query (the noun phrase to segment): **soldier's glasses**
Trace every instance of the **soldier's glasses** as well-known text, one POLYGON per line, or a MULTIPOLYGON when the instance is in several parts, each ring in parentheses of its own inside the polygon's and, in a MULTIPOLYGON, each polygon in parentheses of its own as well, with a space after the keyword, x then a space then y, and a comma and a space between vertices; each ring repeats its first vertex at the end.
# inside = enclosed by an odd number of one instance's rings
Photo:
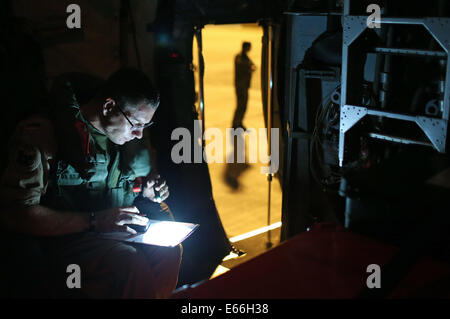
POLYGON ((130 124, 133 129, 144 129, 151 126, 154 122, 152 121, 148 122, 150 123, 142 124, 133 124, 132 122, 125 113, 120 106, 116 104, 116 105, 119 110, 123 115, 125 118, 130 124))

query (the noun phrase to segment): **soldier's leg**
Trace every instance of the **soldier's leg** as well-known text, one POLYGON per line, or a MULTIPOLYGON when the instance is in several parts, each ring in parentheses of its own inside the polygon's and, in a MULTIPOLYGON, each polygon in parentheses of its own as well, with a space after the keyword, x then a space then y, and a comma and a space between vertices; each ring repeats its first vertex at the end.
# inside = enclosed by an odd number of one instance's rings
POLYGON ((92 233, 74 236, 67 236, 54 245, 52 251, 54 262, 53 266, 56 273, 55 292, 56 296, 70 295, 74 289, 69 290, 66 285, 66 279, 70 274, 66 273, 67 266, 71 264, 79 265, 81 272, 81 286, 78 295, 94 298, 168 298, 176 287, 181 259, 181 252, 179 247, 170 248, 144 245, 133 245, 122 242, 97 238, 92 233))
POLYGON ((234 116, 233 121, 233 126, 234 128, 242 126, 243 119, 247 108, 248 97, 248 93, 247 89, 237 88, 236 91, 237 101, 237 105, 234 116))

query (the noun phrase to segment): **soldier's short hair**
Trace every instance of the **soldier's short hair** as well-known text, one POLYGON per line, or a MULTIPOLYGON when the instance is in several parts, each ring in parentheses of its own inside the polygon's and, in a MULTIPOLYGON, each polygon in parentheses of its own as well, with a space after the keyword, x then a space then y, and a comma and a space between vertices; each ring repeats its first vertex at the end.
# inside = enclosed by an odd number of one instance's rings
POLYGON ((124 108, 127 108, 136 106, 140 103, 144 103, 156 108, 158 107, 160 100, 160 96, 158 91, 150 79, 142 72, 133 68, 122 68, 111 75, 98 90, 97 97, 101 99, 111 98, 122 104, 124 108))

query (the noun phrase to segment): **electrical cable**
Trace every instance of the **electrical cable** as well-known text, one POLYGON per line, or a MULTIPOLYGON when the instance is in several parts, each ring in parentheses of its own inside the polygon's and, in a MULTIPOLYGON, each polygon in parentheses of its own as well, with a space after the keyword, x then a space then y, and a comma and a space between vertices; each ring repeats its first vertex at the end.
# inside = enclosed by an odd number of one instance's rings
POLYGON ((324 174, 325 169, 325 165, 323 162, 323 146, 322 135, 327 135, 326 133, 330 131, 329 123, 331 122, 330 116, 335 121, 338 117, 332 113, 334 104, 331 100, 331 94, 341 86, 339 86, 327 94, 325 98, 321 101, 316 112, 315 125, 311 138, 310 149, 310 168, 311 174, 318 184, 327 189, 331 186, 340 183, 341 178, 340 174, 332 171, 328 174, 324 174), (319 165, 318 169, 320 172, 316 169, 315 165, 319 165))
POLYGON ((136 59, 139 70, 143 71, 142 69, 142 65, 139 51, 137 38, 135 22, 133 14, 131 7, 130 0, 127 0, 125 1, 127 6, 128 12, 130 19, 132 32, 133 36, 133 40, 135 49, 136 59))

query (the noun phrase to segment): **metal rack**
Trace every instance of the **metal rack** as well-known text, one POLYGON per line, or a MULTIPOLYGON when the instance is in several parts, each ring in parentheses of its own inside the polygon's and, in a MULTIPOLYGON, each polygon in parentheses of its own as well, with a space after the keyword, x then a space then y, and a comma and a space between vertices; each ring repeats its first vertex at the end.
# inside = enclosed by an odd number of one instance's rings
POLYGON ((354 105, 348 102, 348 93, 354 83, 349 83, 348 71, 353 66, 349 58, 351 46, 367 28, 367 16, 355 16, 349 15, 349 5, 350 1, 346 1, 344 10, 343 23, 343 41, 341 87, 341 104, 339 150, 339 164, 342 168, 344 161, 344 153, 346 136, 350 129, 367 116, 376 116, 382 118, 387 118, 415 123, 422 131, 428 139, 428 143, 401 136, 392 136, 378 132, 372 132, 367 135, 373 138, 397 143, 425 145, 432 147, 439 152, 444 153, 446 149, 448 123, 450 106, 450 63, 449 59, 450 35, 448 31, 450 27, 450 18, 404 18, 382 17, 380 21, 381 25, 416 25, 423 26, 442 48, 442 50, 429 50, 383 47, 375 47, 374 54, 399 55, 442 59, 446 61, 445 72, 445 81, 443 87, 443 100, 441 104, 440 116, 436 117, 406 114, 388 111, 382 108, 378 109, 360 105, 354 105))

